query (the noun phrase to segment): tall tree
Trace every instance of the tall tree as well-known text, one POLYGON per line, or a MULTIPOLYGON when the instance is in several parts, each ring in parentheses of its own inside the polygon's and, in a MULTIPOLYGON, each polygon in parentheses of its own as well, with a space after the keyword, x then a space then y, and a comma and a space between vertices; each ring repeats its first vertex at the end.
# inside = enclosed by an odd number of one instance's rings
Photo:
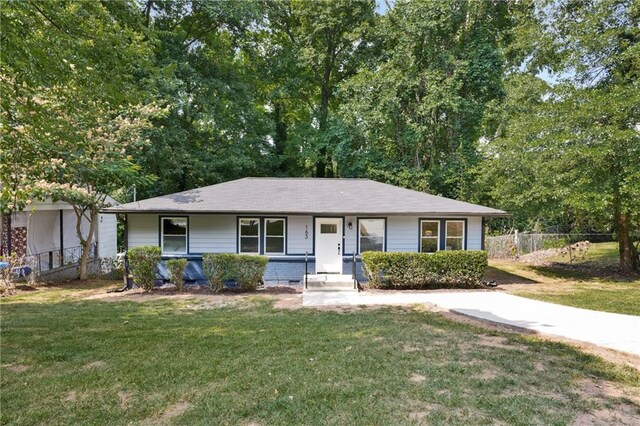
POLYGON ((356 73, 359 67, 362 57, 369 48, 367 35, 374 18, 375 0, 337 0, 329 2, 313 2, 298 0, 292 0, 290 8, 294 24, 290 30, 290 34, 298 49, 301 63, 312 72, 315 83, 314 125, 317 130, 314 138, 316 177, 333 176, 334 172, 330 140, 327 136, 330 114, 335 97, 335 91, 338 84, 356 73))
POLYGON ((0 71, 3 95, 1 100, 0 177, 0 209, 5 213, 24 208, 34 198, 50 197, 70 203, 77 213, 77 234, 83 249, 80 267, 81 279, 87 277, 87 260, 95 229, 98 210, 103 207, 108 193, 124 185, 139 181, 140 174, 130 155, 144 144, 143 130, 149 126, 149 117, 155 114, 155 107, 131 106, 144 100, 145 94, 139 90, 139 80, 144 78, 151 51, 148 39, 141 25, 137 7, 129 1, 78 4, 74 2, 5 2, 1 4, 3 19, 2 43, 4 52, 0 59, 0 71), (81 224, 86 218, 89 222, 88 234, 83 233, 81 224))
POLYGON ((505 107, 505 115, 498 132, 487 147, 488 160, 485 169, 494 196, 508 208, 509 204, 525 206, 531 214, 557 214, 561 212, 575 212, 595 223, 608 223, 608 228, 616 231, 619 245, 621 270, 628 271, 640 268, 638 249, 632 242, 640 227, 640 100, 640 7, 636 1, 606 0, 595 2, 554 1, 535 2, 535 20, 522 27, 520 43, 529 46, 531 54, 524 70, 528 75, 511 77, 509 101, 505 107), (555 84, 546 84, 533 75, 543 71, 555 76, 555 84))
POLYGON ((149 172, 159 177, 156 182, 138 189, 142 197, 155 196, 211 184, 248 175, 271 174, 268 139, 270 128, 264 105, 257 101, 259 82, 245 53, 241 47, 250 29, 259 25, 263 17, 259 2, 216 2, 181 0, 170 2, 148 1, 142 11, 149 16, 149 30, 157 36, 154 63, 159 72, 150 77, 147 89, 161 100, 173 106, 167 115, 157 122, 151 136, 152 144, 136 155, 136 160, 149 172))
POLYGON ((513 24, 510 13, 515 6, 507 2, 473 1, 428 2, 407 0, 398 2, 379 22, 374 43, 379 45, 379 55, 355 76, 341 86, 341 116, 351 132, 360 137, 347 152, 357 149, 362 153, 358 158, 348 157, 344 163, 350 174, 361 174, 420 189, 427 189, 452 197, 468 197, 468 187, 472 178, 467 171, 478 161, 477 144, 481 134, 481 125, 488 102, 503 97, 502 79, 506 59, 503 52, 513 24))

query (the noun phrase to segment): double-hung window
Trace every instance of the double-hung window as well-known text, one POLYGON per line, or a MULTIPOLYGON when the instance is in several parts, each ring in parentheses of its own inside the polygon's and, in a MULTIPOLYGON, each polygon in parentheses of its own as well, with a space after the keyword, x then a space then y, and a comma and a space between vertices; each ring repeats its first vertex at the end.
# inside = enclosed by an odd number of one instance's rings
POLYGON ((445 244, 446 250, 464 250, 465 221, 461 220, 446 220, 446 235, 445 244))
POLYGON ((368 251, 385 251, 385 219, 359 219, 359 249, 360 253, 368 251))
POLYGON ((189 251, 187 250, 188 242, 188 219, 185 217, 163 217, 161 220, 161 244, 162 252, 168 254, 185 254, 189 251))
POLYGON ((433 253, 439 250, 440 244, 440 220, 422 220, 420 226, 421 237, 420 240, 420 251, 426 253, 433 253))
POLYGON ((239 227, 240 233, 239 240, 239 253, 252 254, 258 254, 260 251, 259 242, 260 244, 260 220, 257 218, 243 218, 239 220, 239 227))
POLYGON ((264 250, 265 254, 285 254, 286 223, 284 218, 264 218, 265 234, 265 239, 264 250))

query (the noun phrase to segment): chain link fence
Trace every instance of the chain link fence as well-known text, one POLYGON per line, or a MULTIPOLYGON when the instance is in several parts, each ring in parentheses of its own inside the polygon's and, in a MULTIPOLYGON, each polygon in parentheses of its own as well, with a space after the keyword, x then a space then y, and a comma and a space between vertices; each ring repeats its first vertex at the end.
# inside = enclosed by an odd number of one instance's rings
POLYGON ((594 243, 615 241, 615 234, 557 234, 535 233, 517 233, 499 236, 489 236, 485 238, 485 247, 490 258, 511 258, 520 256, 541 250, 556 249, 567 247, 580 242, 587 241, 594 243))

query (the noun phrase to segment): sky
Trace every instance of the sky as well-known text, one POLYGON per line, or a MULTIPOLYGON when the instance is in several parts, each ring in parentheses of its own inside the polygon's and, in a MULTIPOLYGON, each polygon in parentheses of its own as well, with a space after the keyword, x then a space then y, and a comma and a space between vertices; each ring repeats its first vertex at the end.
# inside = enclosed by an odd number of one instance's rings
POLYGON ((385 3, 385 0, 376 0, 376 13, 383 15, 388 11, 387 1, 392 7, 395 2, 395 0, 387 0, 385 3))

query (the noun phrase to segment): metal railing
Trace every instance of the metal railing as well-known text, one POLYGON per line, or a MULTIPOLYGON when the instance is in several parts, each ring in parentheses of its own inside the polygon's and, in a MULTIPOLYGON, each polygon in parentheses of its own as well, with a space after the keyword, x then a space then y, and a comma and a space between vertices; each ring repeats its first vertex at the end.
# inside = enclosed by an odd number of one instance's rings
MULTIPOLYGON (((39 275, 44 272, 65 266, 73 265, 79 263, 82 253, 82 246, 75 246, 62 249, 54 250, 24 256, 24 264, 30 267, 33 273, 39 275)), ((89 259, 94 259, 98 257, 97 242, 93 242, 89 247, 89 259)))
POLYGON ((304 289, 307 289, 308 277, 308 252, 305 252, 305 266, 304 285, 304 289))
POLYGON ((352 255, 352 277, 355 291, 356 290, 358 289, 357 282, 357 272, 356 255, 354 252, 352 255))

